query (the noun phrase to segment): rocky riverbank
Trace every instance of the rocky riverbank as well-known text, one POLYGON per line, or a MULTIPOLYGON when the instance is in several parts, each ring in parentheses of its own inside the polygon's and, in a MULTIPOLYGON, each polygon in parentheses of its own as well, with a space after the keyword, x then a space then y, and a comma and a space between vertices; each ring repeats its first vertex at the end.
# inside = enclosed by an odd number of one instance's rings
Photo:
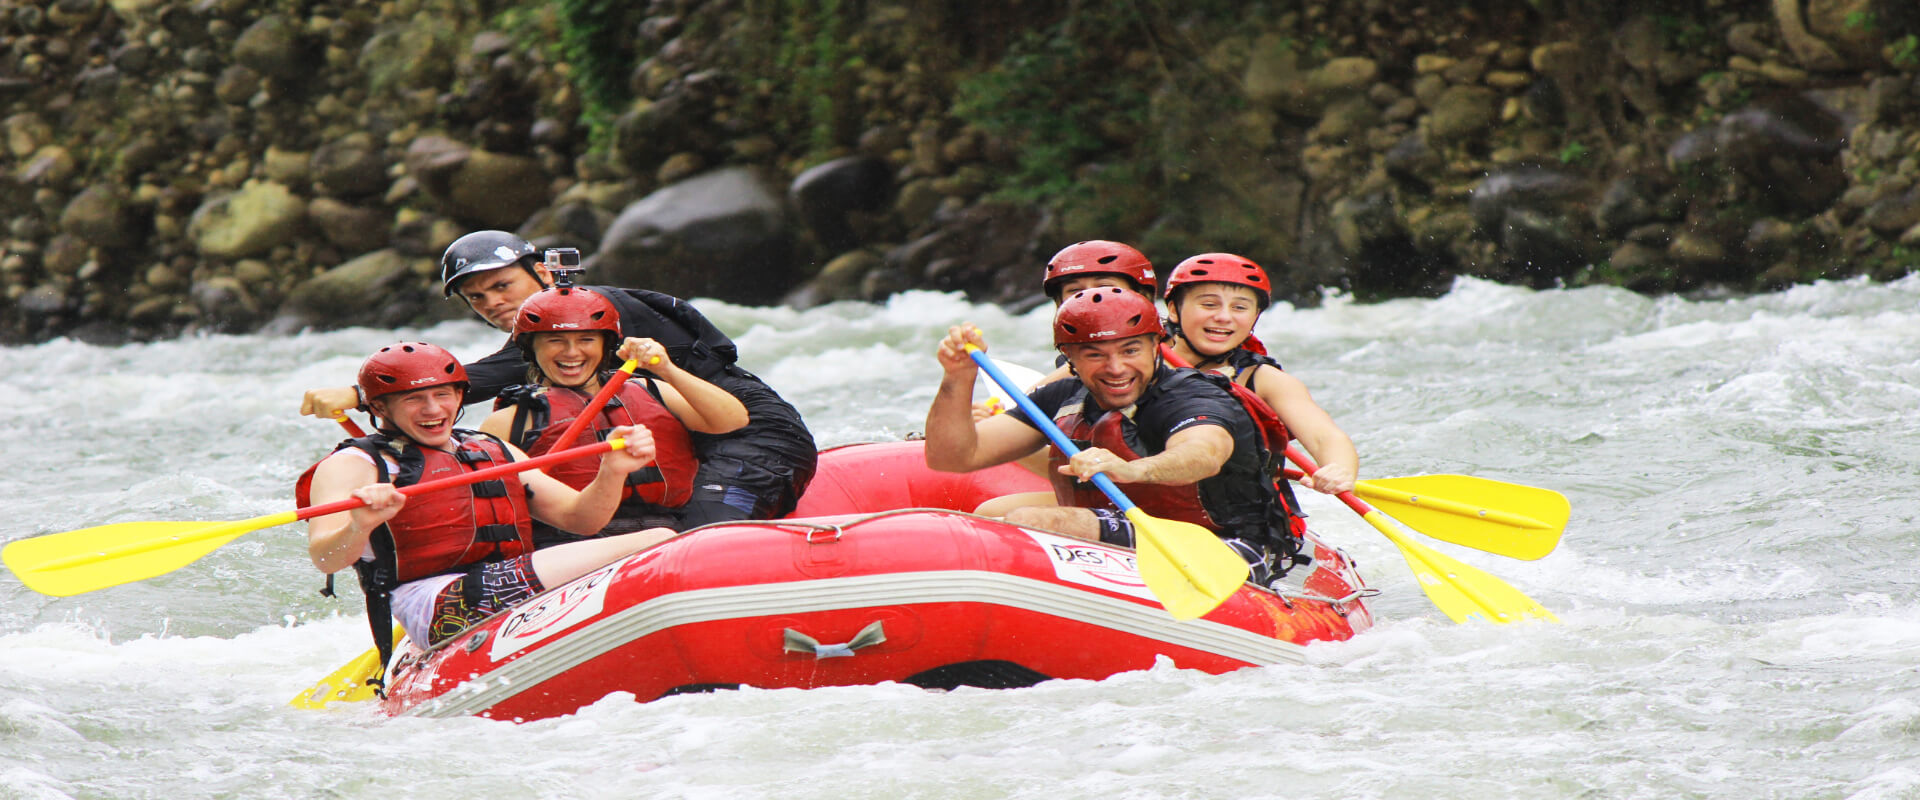
POLYGON ((1033 303, 1040 263, 1061 244, 1092 237, 1135 241, 1161 264, 1204 250, 1237 250, 1267 265, 1290 301, 1311 304, 1327 286, 1367 299, 1438 293, 1460 274, 1537 286, 1615 284, 1641 291, 1756 290, 1862 274, 1885 280, 1920 267, 1920 11, 1888 0, 1697 0, 1691 3, 1351 2, 1132 4, 1114 11, 991 0, 963 5, 924 0, 595 3, 57 0, 0 8, 0 134, 0 334, 6 341, 423 322, 455 314, 436 283, 438 252, 464 231, 491 226, 589 252, 592 280, 751 303, 877 299, 909 287, 964 291, 982 301, 1033 303))

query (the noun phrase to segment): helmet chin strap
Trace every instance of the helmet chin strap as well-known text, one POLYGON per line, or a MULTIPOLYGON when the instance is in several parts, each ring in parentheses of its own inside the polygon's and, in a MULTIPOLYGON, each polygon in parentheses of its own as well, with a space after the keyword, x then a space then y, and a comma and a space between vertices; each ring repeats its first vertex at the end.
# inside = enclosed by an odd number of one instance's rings
MULTIPOLYGON (((1223 365, 1227 364, 1226 353, 1221 355, 1196 358, 1192 366, 1196 369, 1205 370, 1217 365, 1223 365)), ((1174 334, 1179 337, 1196 356, 1200 356, 1200 351, 1185 333, 1184 328, 1178 321, 1171 321, 1170 326, 1174 334)))

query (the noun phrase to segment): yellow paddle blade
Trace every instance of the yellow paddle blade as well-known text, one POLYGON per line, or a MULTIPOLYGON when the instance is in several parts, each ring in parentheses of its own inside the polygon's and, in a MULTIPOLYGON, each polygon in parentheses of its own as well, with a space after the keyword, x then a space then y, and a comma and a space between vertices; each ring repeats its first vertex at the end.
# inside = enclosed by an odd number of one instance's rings
MULTIPOLYGON (((373 699, 377 696, 375 688, 366 682, 382 668, 377 648, 370 648, 291 700, 289 704, 297 708, 322 711, 330 703, 360 702, 373 699)), ((404 637, 404 631, 396 626, 393 635, 393 645, 397 649, 404 637)))
POLYGON ((1518 559, 1533 560, 1549 554, 1558 544, 1570 515, 1570 504, 1562 494, 1550 490, 1463 475, 1434 475, 1359 481, 1354 492, 1415 531, 1446 541, 1518 559))
POLYGON ((1233 595, 1246 581, 1251 571, 1248 563, 1210 531, 1194 524, 1151 517, 1136 507, 1125 512, 1135 529, 1138 568, 1144 583, 1174 618, 1184 620, 1203 616, 1233 595))
POLYGON ((198 522, 140 522, 118 523, 13 541, 0 550, 0 559, 30 589, 53 596, 68 596, 153 577, 181 568, 237 537, 257 529, 296 521, 296 512, 289 511, 240 521, 218 523, 198 522))
POLYGON ((1395 529, 1379 511, 1373 510, 1362 516, 1397 546, 1431 601, 1444 613, 1457 623, 1477 619, 1503 624, 1532 617, 1554 622, 1560 621, 1551 612, 1517 589, 1497 578, 1411 540, 1395 529))

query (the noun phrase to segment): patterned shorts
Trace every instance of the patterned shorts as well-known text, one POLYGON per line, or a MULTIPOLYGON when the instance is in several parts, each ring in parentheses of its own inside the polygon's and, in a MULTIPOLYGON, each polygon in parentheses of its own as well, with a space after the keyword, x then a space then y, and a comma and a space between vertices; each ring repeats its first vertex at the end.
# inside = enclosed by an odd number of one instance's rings
POLYGON ((444 587, 435 598, 428 638, 429 645, 437 645, 478 622, 524 601, 544 590, 531 565, 531 554, 484 564, 478 573, 469 573, 444 587), (468 603, 466 584, 477 577, 480 582, 476 603, 468 603))

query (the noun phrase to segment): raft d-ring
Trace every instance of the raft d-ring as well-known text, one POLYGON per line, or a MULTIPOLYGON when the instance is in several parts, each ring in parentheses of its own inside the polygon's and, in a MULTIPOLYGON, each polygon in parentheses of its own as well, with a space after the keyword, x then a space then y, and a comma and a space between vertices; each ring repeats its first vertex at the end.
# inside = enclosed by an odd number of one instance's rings
POLYGON ((805 541, 809 544, 820 544, 836 542, 842 537, 843 529, 837 525, 814 528, 807 530, 805 541))
POLYGON ((876 620, 865 627, 849 641, 841 644, 823 644, 811 636, 789 628, 783 629, 783 648, 786 652, 811 653, 818 659, 854 656, 856 650, 885 642, 884 622, 876 620))

